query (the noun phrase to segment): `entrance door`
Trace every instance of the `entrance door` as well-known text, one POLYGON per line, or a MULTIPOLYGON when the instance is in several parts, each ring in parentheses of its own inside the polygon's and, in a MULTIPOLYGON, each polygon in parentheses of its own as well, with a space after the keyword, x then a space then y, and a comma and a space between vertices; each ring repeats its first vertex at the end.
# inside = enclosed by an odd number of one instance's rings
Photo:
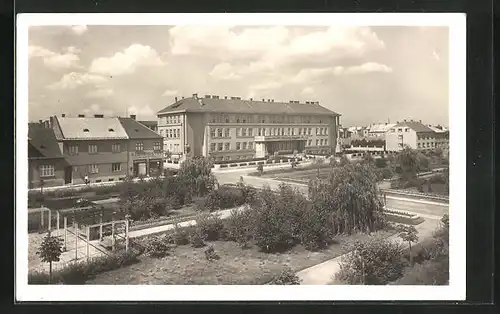
POLYGON ((70 166, 68 166, 64 168, 64 174, 65 184, 71 184, 72 182, 72 167, 70 166))

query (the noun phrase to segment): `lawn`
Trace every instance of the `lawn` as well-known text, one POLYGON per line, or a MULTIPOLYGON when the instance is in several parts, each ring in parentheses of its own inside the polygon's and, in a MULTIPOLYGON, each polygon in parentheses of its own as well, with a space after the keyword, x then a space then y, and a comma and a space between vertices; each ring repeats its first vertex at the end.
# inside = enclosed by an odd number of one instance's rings
MULTIPOLYGON (((358 234, 350 236, 337 236, 337 242, 326 249, 318 252, 307 251, 303 246, 299 245, 284 253, 271 254, 260 252, 258 248, 254 246, 247 249, 242 249, 234 242, 217 241, 211 242, 216 252, 220 255, 220 259, 216 261, 207 261, 204 254, 204 248, 196 248, 186 245, 176 247, 169 256, 160 259, 141 256, 141 262, 137 264, 100 274, 96 278, 89 280, 87 284, 135 285, 140 284, 154 284, 158 285, 169 284, 226 284, 247 285, 264 284, 268 283, 282 271, 284 265, 288 265, 295 272, 310 267, 341 255, 341 244, 356 239, 366 239, 368 234, 358 234)), ((378 235, 386 237, 390 236, 394 232, 380 231, 378 235)))

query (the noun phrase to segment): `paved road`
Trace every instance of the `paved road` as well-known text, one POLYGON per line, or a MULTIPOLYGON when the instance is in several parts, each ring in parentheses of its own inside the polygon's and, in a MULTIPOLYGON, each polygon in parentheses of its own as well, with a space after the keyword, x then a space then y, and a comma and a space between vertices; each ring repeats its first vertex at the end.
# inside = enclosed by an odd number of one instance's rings
MULTIPOLYGON (((401 210, 419 214, 437 216, 442 217, 443 215, 448 213, 449 205, 437 202, 430 201, 423 199, 417 199, 405 198, 402 196, 387 196, 387 207, 389 208, 401 210)), ((250 176, 246 175, 248 172, 240 171, 242 172, 216 173, 216 176, 220 184, 237 183, 242 176, 245 183, 256 187, 261 188, 267 185, 272 189, 277 189, 282 182, 268 178, 250 176)), ((302 193, 307 194, 308 192, 307 186, 294 183, 288 182, 286 183, 299 189, 302 193)))

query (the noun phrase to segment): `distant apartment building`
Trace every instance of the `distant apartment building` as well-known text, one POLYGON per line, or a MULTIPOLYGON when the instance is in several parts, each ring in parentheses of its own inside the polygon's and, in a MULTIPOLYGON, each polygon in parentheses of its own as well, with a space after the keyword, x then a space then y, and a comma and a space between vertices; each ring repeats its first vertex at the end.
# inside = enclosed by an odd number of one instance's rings
POLYGON ((389 151, 400 151, 406 146, 414 149, 427 150, 435 149, 437 147, 448 148, 448 131, 438 132, 435 129, 421 123, 421 121, 414 121, 412 120, 408 121, 404 120, 403 122, 399 122, 386 133, 386 149, 389 151))
POLYGON ((271 99, 253 100, 255 99, 243 100, 239 97, 222 97, 211 95, 207 95, 203 98, 194 93, 193 97, 177 100, 171 105, 158 112, 158 131, 164 138, 164 148, 168 153, 178 157, 187 156, 199 156, 212 157, 216 161, 223 161, 249 159, 296 152, 307 152, 311 153, 323 151, 334 152, 336 147, 340 115, 324 107, 320 106, 318 102, 309 102, 301 103, 297 101, 283 102, 275 102, 271 99))
POLYGON ((397 124, 384 123, 380 123, 382 124, 373 124, 369 126, 368 127, 368 137, 373 138, 373 137, 380 138, 385 138, 385 133, 397 124))
POLYGON ((129 174, 135 177, 148 175, 152 176, 161 174, 163 167, 163 141, 162 136, 138 121, 137 122, 133 116, 130 118, 118 118, 128 137, 126 150, 128 154, 128 161, 127 165, 129 172, 129 174))
POLYGON ((55 136, 54 132, 47 123, 29 123, 28 128, 28 188, 33 188, 55 186, 63 185, 68 182, 69 178, 65 175, 68 165, 62 154, 55 136))
POLYGON ((118 119, 119 118, 105 118, 101 115, 97 115, 93 117, 87 117, 81 115, 78 117, 51 117, 50 121, 61 151, 69 165, 65 170, 66 184, 78 184, 83 183, 86 175, 91 183, 109 181, 123 180, 130 173, 128 168, 129 156, 127 152, 128 140, 128 135, 118 119))

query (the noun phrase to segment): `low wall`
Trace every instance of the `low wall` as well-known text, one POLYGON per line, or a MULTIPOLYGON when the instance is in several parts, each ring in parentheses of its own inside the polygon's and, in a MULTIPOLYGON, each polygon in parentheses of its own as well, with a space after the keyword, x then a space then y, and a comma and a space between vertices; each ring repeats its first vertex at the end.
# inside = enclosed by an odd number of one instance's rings
POLYGON ((386 209, 385 208, 384 213, 386 216, 388 221, 398 223, 410 225, 416 225, 420 224, 424 222, 423 218, 416 214, 412 214, 397 210, 393 209, 386 209))

